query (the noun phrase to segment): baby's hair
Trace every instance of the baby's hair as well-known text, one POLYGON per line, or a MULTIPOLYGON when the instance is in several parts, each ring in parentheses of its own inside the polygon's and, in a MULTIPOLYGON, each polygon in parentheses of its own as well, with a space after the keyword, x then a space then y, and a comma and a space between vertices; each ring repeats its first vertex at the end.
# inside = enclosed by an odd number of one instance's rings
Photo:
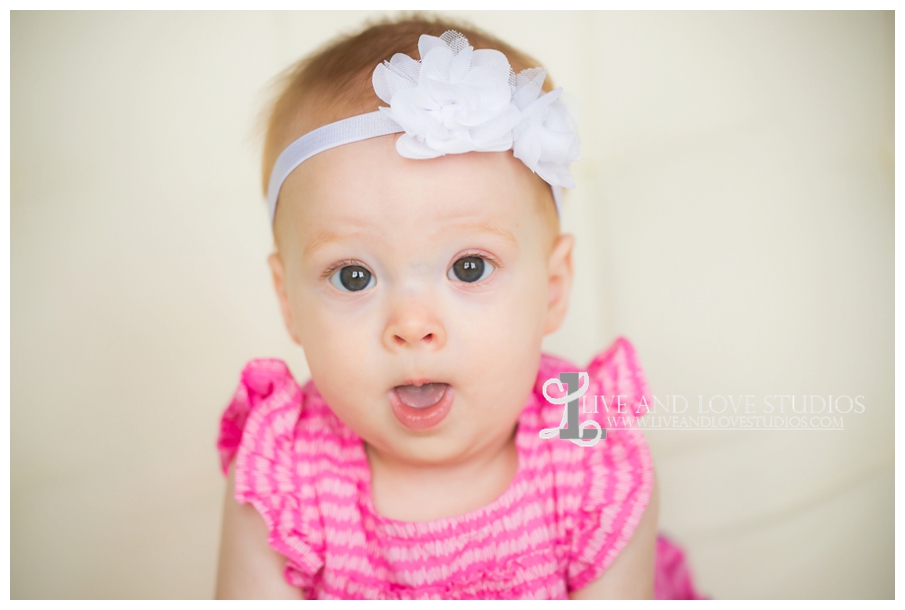
MULTIPOLYGON (((289 67, 276 78, 274 85, 276 94, 262 116, 265 129, 262 174, 262 187, 266 196, 271 171, 279 155, 292 141, 321 126, 355 115, 373 111, 385 104, 377 97, 372 84, 372 75, 377 65, 399 52, 418 59, 418 39, 424 34, 438 37, 450 29, 464 35, 475 49, 495 49, 503 53, 516 73, 543 65, 530 56, 470 24, 435 16, 408 14, 366 23, 364 28, 354 33, 333 38, 318 50, 289 67)), ((558 217, 547 209, 546 214, 558 231, 558 217)), ((546 208, 552 207, 552 198, 549 194, 549 186, 537 178, 551 203, 546 208)), ((542 90, 551 91, 554 87, 548 75, 542 90)))

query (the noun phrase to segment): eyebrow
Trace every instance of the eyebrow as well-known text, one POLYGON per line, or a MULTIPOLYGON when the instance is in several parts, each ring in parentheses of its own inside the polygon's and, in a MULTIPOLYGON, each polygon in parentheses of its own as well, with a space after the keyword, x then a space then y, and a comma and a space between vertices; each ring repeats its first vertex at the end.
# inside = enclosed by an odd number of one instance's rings
POLYGON ((351 233, 343 235, 327 231, 322 231, 312 240, 307 244, 302 253, 303 257, 309 255, 315 251, 322 248, 330 243, 344 240, 357 234, 355 233, 351 233))
MULTIPOLYGON (((344 240, 361 234, 363 232, 354 232, 343 234, 327 231, 322 231, 313 239, 307 244, 302 253, 303 256, 307 256, 316 251, 331 243, 344 240)), ((497 225, 487 222, 477 223, 458 225, 454 225, 459 229, 468 232, 473 232, 488 233, 502 237, 513 244, 517 245, 517 240, 511 232, 497 225)))
POLYGON ((511 242, 512 244, 517 245, 518 243, 516 239, 512 233, 504 228, 488 222, 480 223, 465 225, 463 228, 467 230, 496 234, 511 242))

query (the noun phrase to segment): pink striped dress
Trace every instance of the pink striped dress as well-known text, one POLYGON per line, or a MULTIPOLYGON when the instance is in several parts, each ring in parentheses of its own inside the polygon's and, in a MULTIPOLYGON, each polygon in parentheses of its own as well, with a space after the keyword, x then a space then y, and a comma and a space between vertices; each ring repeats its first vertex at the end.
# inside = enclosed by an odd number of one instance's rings
MULTIPOLYGON (((633 413, 643 412, 642 397, 651 398, 631 344, 621 337, 585 369, 551 356, 542 355, 535 388, 519 418, 516 439, 519 463, 514 480, 497 500, 464 515, 425 522, 401 522, 379 515, 372 502, 369 467, 362 440, 335 416, 310 381, 300 388, 282 360, 253 360, 246 366, 233 399, 222 416, 218 445, 223 473, 235 459, 235 500, 255 506, 269 528, 269 544, 286 558, 284 578, 311 599, 561 599, 593 582, 611 565, 630 538, 648 502, 653 482, 651 455, 640 429, 606 426, 605 414, 581 414, 581 418, 595 417, 607 431, 606 438, 593 447, 582 447, 558 438, 540 439, 540 429, 559 427, 565 407, 548 403, 541 392, 543 382, 563 372, 588 371, 591 384, 585 396, 622 396, 633 413)), ((697 598, 681 548, 662 536, 658 540, 655 588, 656 598, 697 598)))

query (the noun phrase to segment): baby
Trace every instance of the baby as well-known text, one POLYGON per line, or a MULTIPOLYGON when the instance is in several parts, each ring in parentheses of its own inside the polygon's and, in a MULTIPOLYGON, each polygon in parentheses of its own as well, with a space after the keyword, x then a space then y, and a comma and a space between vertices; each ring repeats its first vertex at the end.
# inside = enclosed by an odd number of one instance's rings
POLYGON ((276 246, 269 262, 287 331, 305 352, 312 379, 300 387, 280 360, 252 360, 222 420, 218 446, 228 479, 216 597, 406 599, 473 598, 621 598, 695 597, 679 548, 657 535, 657 493, 649 450, 638 428, 591 430, 585 420, 604 416, 582 413, 581 436, 568 430, 562 401, 549 401, 546 386, 561 373, 582 372, 587 396, 621 396, 633 413, 642 411, 647 390, 631 346, 622 338, 584 369, 541 353, 542 338, 560 327, 567 310, 572 278, 573 238, 559 231, 560 188, 573 186, 568 164, 578 158, 578 142, 570 115, 537 62, 484 32, 438 20, 410 18, 383 22, 333 42, 289 71, 270 113, 264 153, 264 177, 276 246))

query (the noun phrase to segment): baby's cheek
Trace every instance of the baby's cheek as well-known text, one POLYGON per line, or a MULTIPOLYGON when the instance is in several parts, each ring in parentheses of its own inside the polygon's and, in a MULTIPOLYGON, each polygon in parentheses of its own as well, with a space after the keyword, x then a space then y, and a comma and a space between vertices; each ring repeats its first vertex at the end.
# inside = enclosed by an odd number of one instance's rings
POLYGON ((544 310, 536 287, 532 288, 528 286, 521 289, 508 291, 504 296, 491 304, 479 315, 469 319, 465 326, 465 331, 469 336, 470 348, 474 358, 482 362, 484 371, 494 371, 494 375, 507 377, 518 376, 527 367, 531 369, 539 358, 542 335, 544 310))
POLYGON ((356 416, 357 410, 368 404, 382 384, 375 378, 381 370, 379 364, 374 357, 373 348, 369 345, 367 333, 351 321, 341 323, 329 314, 312 317, 303 345, 312 376, 318 389, 337 414, 345 421, 356 416))
POLYGON ((354 363, 359 361, 363 343, 363 330, 361 326, 361 320, 354 317, 344 316, 318 302, 316 298, 300 299, 299 306, 299 314, 296 325, 298 334, 312 373, 318 371, 329 374, 330 378, 344 378, 353 372, 354 363))
POLYGON ((539 280, 532 276, 520 278, 505 295, 499 304, 498 327, 502 342, 509 345, 524 348, 526 343, 530 345, 540 340, 545 316, 545 310, 546 294, 539 280))
POLYGON ((338 315, 334 312, 327 312, 319 311, 310 317, 305 334, 311 338, 312 349, 318 356, 329 359, 334 366, 340 366, 346 363, 351 367, 357 356, 363 353, 369 334, 366 327, 366 320, 361 317, 350 317, 338 315))

